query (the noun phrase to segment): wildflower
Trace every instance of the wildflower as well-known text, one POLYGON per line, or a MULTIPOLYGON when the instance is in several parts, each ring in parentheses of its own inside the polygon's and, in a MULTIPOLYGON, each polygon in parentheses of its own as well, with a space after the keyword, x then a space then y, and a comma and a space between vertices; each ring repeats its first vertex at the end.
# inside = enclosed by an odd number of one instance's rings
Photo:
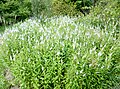
POLYGON ((24 36, 22 35, 20 39, 23 40, 24 40, 24 36))
POLYGON ((95 45, 95 42, 93 40, 92 45, 95 45))
POLYGON ((11 54, 10 57, 11 62, 13 60, 11 54))
POLYGON ((92 54, 93 49, 92 51, 90 48, 90 54, 92 54))
POLYGON ((102 53, 101 50, 98 54, 99 58, 102 54, 102 53))
POLYGON ((78 61, 77 64, 80 64, 78 61))
POLYGON ((91 36, 90 32, 85 33, 86 37, 87 35, 89 39, 91 36))
POLYGON ((44 41, 41 41, 40 44, 44 44, 44 41))
POLYGON ((100 32, 96 31, 95 32, 95 36, 96 34, 99 38, 100 36, 100 32))
POLYGON ((85 75, 87 74, 83 74, 83 77, 87 76, 85 75))
POLYGON ((78 71, 77 70, 76 75, 78 75, 78 71))
POLYGON ((100 68, 103 69, 105 67, 103 66, 100 68))
POLYGON ((60 51, 59 52, 58 50, 57 55, 60 55, 60 51))
POLYGON ((73 49, 75 49, 76 45, 77 44, 73 43, 73 49))
POLYGON ((78 56, 74 55, 74 60, 78 58, 76 57, 78 56))
POLYGON ((25 67, 22 67, 23 70, 25 70, 25 67))
POLYGON ((64 42, 60 42, 60 43, 64 48, 65 43, 64 45, 64 42))
POLYGON ((79 72, 82 73, 83 73, 83 69, 79 72))
POLYGON ((89 64, 89 67, 93 66, 91 65, 93 64, 89 64))
POLYGON ((28 62, 30 62, 30 58, 28 58, 28 62))
POLYGON ((42 65, 42 70, 43 72, 44 68, 42 65))

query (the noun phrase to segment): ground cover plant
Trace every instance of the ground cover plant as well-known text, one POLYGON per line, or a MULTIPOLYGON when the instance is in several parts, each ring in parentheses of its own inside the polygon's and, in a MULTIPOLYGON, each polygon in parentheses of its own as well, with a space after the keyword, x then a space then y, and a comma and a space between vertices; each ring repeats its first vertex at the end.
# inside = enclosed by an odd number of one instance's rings
MULTIPOLYGON (((105 24, 107 28, 110 27, 110 30, 106 30, 106 28, 101 28, 100 26, 96 27, 91 25, 89 17, 83 18, 71 18, 68 16, 61 16, 59 17, 52 17, 41 21, 40 19, 31 19, 24 21, 26 22, 16 24, 12 27, 7 29, 3 35, 3 42, 0 49, 0 61, 4 62, 3 66, 6 65, 9 69, 14 77, 12 82, 10 82, 10 86, 18 85, 22 89, 59 89, 108 89, 114 86, 120 82, 120 33, 115 32, 116 29, 113 22, 109 25, 105 24)), ((4 86, 4 83, 0 83, 0 86, 4 86)))

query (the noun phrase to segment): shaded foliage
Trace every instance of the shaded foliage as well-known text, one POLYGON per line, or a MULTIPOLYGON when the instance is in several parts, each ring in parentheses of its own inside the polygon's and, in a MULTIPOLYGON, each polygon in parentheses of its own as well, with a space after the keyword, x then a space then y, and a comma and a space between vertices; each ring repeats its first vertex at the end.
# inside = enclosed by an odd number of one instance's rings
POLYGON ((0 25, 1 25, 5 24, 3 25, 7 24, 8 26, 8 24, 12 24, 19 21, 23 20, 30 16, 31 12, 31 4, 29 0, 21 0, 23 1, 19 0, 1 0, 0 3, 0 14, 1 12, 0 17, 1 21, 0 19, 0 25))

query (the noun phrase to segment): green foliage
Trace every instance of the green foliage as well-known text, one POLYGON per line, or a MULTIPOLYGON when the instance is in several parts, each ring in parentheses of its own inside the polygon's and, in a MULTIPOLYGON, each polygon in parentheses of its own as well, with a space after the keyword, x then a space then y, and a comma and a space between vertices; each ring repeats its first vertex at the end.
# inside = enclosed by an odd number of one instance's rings
POLYGON ((51 11, 51 5, 52 1, 50 0, 31 0, 32 8, 32 10, 33 16, 40 17, 41 15, 44 16, 51 16, 52 12, 51 11))
POLYGON ((6 25, 10 24, 23 20, 30 16, 31 12, 31 4, 29 0, 21 0, 23 1, 17 0, 4 0, 0 1, 0 14, 1 12, 0 17, 1 21, 0 19, 0 25, 5 25, 8 24, 6 25))
POLYGON ((89 14, 92 7, 93 6, 95 5, 96 1, 99 1, 97 0, 54 0, 52 1, 53 3, 52 7, 53 6, 52 8, 55 15, 56 14, 60 15, 58 14, 62 15, 60 14, 64 15, 76 16, 80 15, 78 16, 89 14))
POLYGON ((0 33, 4 32, 5 28, 5 26, 0 26, 0 33))
POLYGON ((85 14, 85 13, 89 13, 89 10, 92 5, 92 1, 90 0, 82 0, 84 1, 80 0, 76 1, 68 0, 33 0, 31 1, 32 5, 32 11, 34 16, 40 17, 40 15, 44 16, 48 15, 46 16, 59 15, 66 15, 73 16, 82 15, 82 13, 85 14))
POLYGON ((67 15, 71 16, 82 15, 82 13, 78 12, 76 9, 76 4, 75 6, 72 2, 66 3, 65 1, 61 0, 54 0, 52 6, 52 11, 54 15, 67 15))
MULTIPOLYGON (((9 85, 8 81, 7 81, 4 76, 5 72, 4 74, 6 67, 6 62, 5 64, 4 59, 3 61, 0 55, 0 89, 8 89, 9 85)), ((2 39, 0 37, 0 50, 1 48, 1 41, 2 39)), ((2 51, 1 49, 0 51, 2 51)))
MULTIPOLYGON (((93 16, 90 18, 93 18, 91 23, 95 26, 99 26, 103 29, 104 29, 106 25, 113 23, 114 23, 114 28, 115 26, 117 33, 120 29, 120 22, 119 24, 120 20, 120 1, 118 0, 102 0, 97 4, 99 5, 95 5, 97 6, 93 8, 91 12, 91 16, 93 16)), ((107 28, 107 30, 110 30, 110 28, 107 28)))
POLYGON ((69 2, 73 2, 76 7, 74 8, 77 10, 83 13, 84 15, 89 13, 91 8, 92 5, 93 7, 94 2, 93 1, 95 0, 65 0, 69 3, 69 2))
MULTIPOLYGON (((107 31, 106 28, 101 30, 100 27, 95 27, 90 24, 91 23, 86 22, 88 18, 79 18, 59 17, 51 17, 53 18, 48 18, 44 21, 44 25, 40 20, 32 20, 30 19, 22 23, 17 24, 5 31, 3 38, 4 40, 2 46, 1 44, 2 50, 0 54, 3 61, 8 64, 14 76, 17 83, 21 88, 22 89, 38 89, 42 88, 49 89, 105 89, 109 89, 110 87, 115 85, 120 75, 120 60, 119 62, 120 54, 119 56, 120 48, 120 34, 116 37, 113 31, 107 31)), ((114 26, 113 22, 108 26, 114 26)))
MULTIPOLYGON (((51 89, 55 88, 56 89, 109 89, 117 84, 119 88, 120 80, 120 23, 119 25, 120 4, 119 0, 100 0, 92 10, 91 14, 85 17, 81 18, 77 17, 78 18, 62 17, 54 17, 43 19, 31 19, 24 21, 26 22, 16 24, 11 27, 8 27, 3 35, 2 40, 0 37, 0 89, 5 89, 10 88, 10 86, 18 85, 23 89, 41 89, 39 88, 51 89), (9 68, 14 78, 11 82, 5 79, 4 76, 6 68, 9 68)), ((54 0, 50 3, 45 0, 37 0, 31 2, 33 15, 39 17, 40 15, 45 16, 51 15, 51 10, 53 15, 66 15, 73 16, 79 14, 76 9, 77 5, 73 2, 58 0, 54 0)), ((9 13, 9 10, 12 6, 18 6, 18 2, 13 4, 11 4, 10 8, 4 10, 9 13)), ((19 11, 23 16, 24 12, 24 9, 19 11)), ((3 3, 9 3, 2 0, 1 7, 3 3)))

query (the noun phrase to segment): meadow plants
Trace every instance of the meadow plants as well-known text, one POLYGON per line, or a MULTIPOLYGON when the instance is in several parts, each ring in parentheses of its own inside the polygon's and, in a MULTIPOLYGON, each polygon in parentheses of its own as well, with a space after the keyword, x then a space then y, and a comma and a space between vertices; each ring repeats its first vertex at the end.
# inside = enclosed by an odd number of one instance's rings
POLYGON ((120 61, 119 62, 120 54, 120 35, 115 35, 113 31, 117 29, 112 28, 112 31, 108 31, 99 27, 93 27, 88 21, 87 23, 80 18, 72 18, 65 16, 66 17, 59 16, 61 17, 54 17, 45 19, 42 24, 40 19, 35 20, 31 19, 24 21, 26 22, 16 24, 12 28, 8 28, 5 32, 3 36, 3 43, 1 46, 2 51, 1 52, 1 58, 9 67, 15 79, 15 83, 21 87, 21 89, 58 89, 107 89, 115 85, 119 80, 120 76, 120 65, 119 67, 120 61))

